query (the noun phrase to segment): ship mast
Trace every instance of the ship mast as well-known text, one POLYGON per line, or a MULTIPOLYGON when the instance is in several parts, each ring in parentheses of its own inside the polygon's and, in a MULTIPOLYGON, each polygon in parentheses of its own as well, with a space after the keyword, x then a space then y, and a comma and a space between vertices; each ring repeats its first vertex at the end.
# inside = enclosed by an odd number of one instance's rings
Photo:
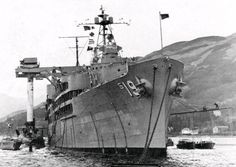
MULTIPOLYGON (((107 28, 105 27, 110 24, 113 24, 113 21, 112 16, 111 18, 110 16, 108 21, 107 18, 108 15, 103 11, 105 11, 101 6, 101 14, 99 15, 98 16, 103 19, 101 20, 103 21, 99 22, 98 18, 95 18, 95 24, 100 24, 98 25, 102 26, 102 34, 101 34, 103 38, 103 45, 106 45, 106 34, 107 36, 106 31, 107 28)), ((100 35, 100 32, 99 33, 100 35)))
POLYGON ((74 38, 75 40, 76 46, 74 47, 69 47, 71 48, 75 48, 76 50, 76 66, 78 67, 80 65, 79 62, 79 48, 83 48, 84 47, 79 47, 78 42, 78 38, 86 38, 89 36, 68 36, 66 37, 58 37, 61 38, 74 38))
POLYGON ((108 35, 110 34, 106 32, 108 29, 110 32, 111 35, 112 33, 111 28, 108 26, 112 24, 123 24, 129 25, 129 23, 123 22, 116 22, 114 23, 113 21, 113 17, 108 17, 109 15, 105 13, 105 11, 102 6, 100 9, 101 10, 101 14, 97 15, 99 16, 94 18, 94 23, 80 23, 76 26, 78 27, 82 25, 84 26, 93 25, 97 25, 101 26, 99 28, 98 40, 97 44, 98 46, 101 42, 103 46, 104 45, 108 44, 107 43, 107 38, 106 40, 107 35, 108 35), (102 36, 102 40, 99 44, 99 36, 102 36))

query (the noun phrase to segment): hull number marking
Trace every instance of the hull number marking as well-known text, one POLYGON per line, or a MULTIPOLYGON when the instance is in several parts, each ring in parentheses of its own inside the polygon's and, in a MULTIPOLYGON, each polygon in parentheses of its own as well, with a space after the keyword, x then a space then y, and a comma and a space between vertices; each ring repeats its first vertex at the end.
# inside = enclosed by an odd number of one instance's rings
POLYGON ((118 85, 120 89, 124 89, 125 88, 127 92, 128 92, 131 97, 135 96, 138 97, 140 96, 139 92, 136 90, 138 90, 134 83, 132 81, 128 80, 126 83, 126 84, 123 82, 116 84, 118 85))

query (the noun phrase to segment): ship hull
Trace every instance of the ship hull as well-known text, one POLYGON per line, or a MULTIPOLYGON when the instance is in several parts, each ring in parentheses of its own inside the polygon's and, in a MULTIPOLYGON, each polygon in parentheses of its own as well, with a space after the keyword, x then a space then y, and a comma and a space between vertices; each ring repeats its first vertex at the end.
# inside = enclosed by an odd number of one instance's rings
POLYGON ((173 80, 182 76, 183 68, 183 64, 175 60, 163 58, 157 58, 159 59, 145 61, 129 66, 127 74, 109 82, 97 86, 73 98, 66 103, 72 103, 73 113, 60 119, 56 120, 49 124, 49 144, 54 147, 68 149, 83 151, 107 153, 115 153, 142 154, 145 147, 148 148, 149 152, 153 156, 165 155, 166 151, 167 135, 167 128, 169 112, 172 102, 172 98, 169 94, 169 89, 173 80), (141 94, 137 93, 137 86, 141 82, 145 82, 145 93, 141 94))

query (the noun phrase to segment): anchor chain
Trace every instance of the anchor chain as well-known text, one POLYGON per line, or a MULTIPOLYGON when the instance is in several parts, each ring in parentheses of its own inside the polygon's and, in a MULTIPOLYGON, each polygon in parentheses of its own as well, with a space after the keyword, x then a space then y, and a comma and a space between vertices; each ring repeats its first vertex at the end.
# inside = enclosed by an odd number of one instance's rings
POLYGON ((153 138, 154 133, 156 129, 156 128, 160 115, 163 104, 167 90, 167 88, 171 72, 172 64, 169 64, 168 71, 168 75, 164 91, 161 101, 161 102, 156 120, 153 128, 152 131, 150 138, 149 137, 151 122, 152 113, 153 107, 154 96, 155 80, 155 72, 157 68, 157 67, 154 66, 153 69, 154 67, 153 71, 154 69, 153 76, 154 74, 153 79, 153 91, 151 105, 151 109, 150 113, 148 129, 147 136, 144 149, 142 154, 139 160, 139 162, 143 162, 144 161, 146 156, 151 143, 153 138))

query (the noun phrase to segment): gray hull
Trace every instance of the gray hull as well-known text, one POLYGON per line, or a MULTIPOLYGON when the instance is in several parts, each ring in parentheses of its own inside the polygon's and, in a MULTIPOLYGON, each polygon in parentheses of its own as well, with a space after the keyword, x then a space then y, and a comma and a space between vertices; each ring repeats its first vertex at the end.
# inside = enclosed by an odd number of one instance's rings
POLYGON ((183 64, 172 59, 158 58, 158 59, 142 62, 129 66, 127 74, 111 81, 102 84, 92 88, 65 102, 67 104, 71 104, 73 112, 56 120, 49 121, 49 142, 51 146, 55 147, 85 151, 123 153, 141 153, 148 142, 151 151, 154 155, 165 153, 167 140, 167 128, 169 112, 172 102, 172 98, 169 94, 171 84, 174 79, 182 77, 183 68, 183 64), (145 94, 137 93, 137 87, 141 81, 145 86, 145 94), (154 66, 158 68, 154 71, 154 66), (152 113, 150 120, 150 112, 152 113))

